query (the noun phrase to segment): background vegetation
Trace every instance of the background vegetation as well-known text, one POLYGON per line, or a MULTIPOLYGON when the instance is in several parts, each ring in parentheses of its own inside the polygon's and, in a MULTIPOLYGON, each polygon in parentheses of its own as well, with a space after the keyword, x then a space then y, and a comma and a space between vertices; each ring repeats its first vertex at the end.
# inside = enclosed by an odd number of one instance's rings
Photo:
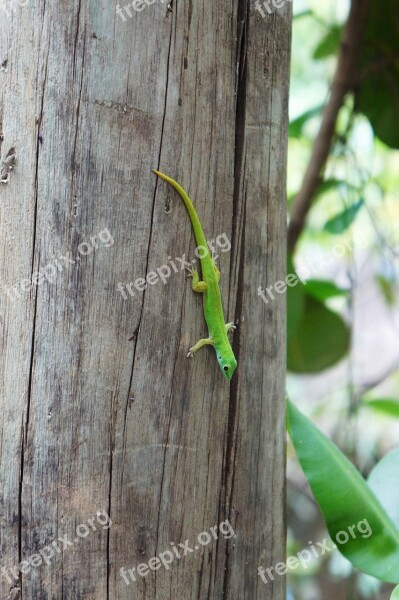
MULTIPOLYGON (((326 0, 322 3, 309 0, 296 0, 294 10, 290 119, 288 199, 291 214, 288 271, 296 269, 306 285, 291 289, 288 299, 288 393, 293 403, 333 440, 364 477, 399 443, 399 316, 398 293, 399 211, 399 13, 396 2, 355 2, 326 0), (353 48, 345 48, 345 35, 349 37, 353 48), (306 216, 296 229, 298 213, 306 216)), ((292 571, 289 580, 291 592, 297 600, 390 599, 393 586, 355 568, 351 562, 336 551, 315 561, 306 569, 292 571)), ((326 526, 295 457, 293 447, 289 445, 288 486, 289 531, 288 553, 292 554, 327 535, 326 526)), ((395 456, 385 471, 385 496, 393 499, 399 458, 395 456)), ((342 479, 330 477, 331 490, 349 485, 345 468, 342 479)))

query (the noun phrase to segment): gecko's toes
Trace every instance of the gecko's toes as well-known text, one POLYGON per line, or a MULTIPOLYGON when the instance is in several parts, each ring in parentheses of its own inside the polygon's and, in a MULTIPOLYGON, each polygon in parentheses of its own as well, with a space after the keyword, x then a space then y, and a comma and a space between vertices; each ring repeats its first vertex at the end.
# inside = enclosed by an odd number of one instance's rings
POLYGON ((194 358, 194 355, 191 349, 190 349, 187 355, 187 358, 194 358))

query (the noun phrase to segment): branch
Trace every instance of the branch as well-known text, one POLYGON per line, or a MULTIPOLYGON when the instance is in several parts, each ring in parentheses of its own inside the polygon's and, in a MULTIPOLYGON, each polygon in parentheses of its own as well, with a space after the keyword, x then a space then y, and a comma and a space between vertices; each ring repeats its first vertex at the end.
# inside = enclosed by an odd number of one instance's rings
POLYGON ((322 180, 322 173, 329 154, 336 126, 338 114, 344 102, 346 94, 353 89, 358 65, 363 36, 370 0, 352 0, 348 19, 342 36, 336 71, 331 85, 330 96, 324 110, 320 129, 314 143, 310 160, 306 170, 301 187, 293 202, 291 210, 290 221, 288 228, 288 249, 291 254, 304 227, 307 214, 311 207, 315 193, 322 180))

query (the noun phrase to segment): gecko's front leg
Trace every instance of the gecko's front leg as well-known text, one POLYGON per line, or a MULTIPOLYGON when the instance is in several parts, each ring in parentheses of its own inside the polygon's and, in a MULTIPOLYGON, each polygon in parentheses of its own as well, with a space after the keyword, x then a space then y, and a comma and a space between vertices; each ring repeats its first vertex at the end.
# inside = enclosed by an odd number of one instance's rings
POLYGON ((204 346, 207 345, 212 345, 213 343, 212 338, 208 337, 210 338, 204 338, 200 340, 191 348, 189 350, 187 357, 192 358, 194 357, 194 353, 204 346))

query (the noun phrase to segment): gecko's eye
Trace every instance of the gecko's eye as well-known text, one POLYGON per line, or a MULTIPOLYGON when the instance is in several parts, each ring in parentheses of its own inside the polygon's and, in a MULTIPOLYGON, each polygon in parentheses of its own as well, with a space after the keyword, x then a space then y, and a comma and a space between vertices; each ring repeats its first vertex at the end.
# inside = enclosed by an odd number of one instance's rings
POLYGON ((228 366, 224 366, 223 368, 226 373, 229 369, 229 367, 228 366))

